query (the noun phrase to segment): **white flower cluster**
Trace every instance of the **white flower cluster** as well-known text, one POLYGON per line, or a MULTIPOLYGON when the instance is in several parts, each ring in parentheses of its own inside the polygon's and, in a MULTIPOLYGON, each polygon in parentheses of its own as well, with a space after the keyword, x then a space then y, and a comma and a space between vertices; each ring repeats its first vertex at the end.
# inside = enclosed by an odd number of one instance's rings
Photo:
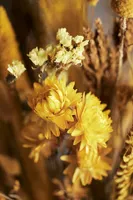
POLYGON ((84 52, 84 48, 88 43, 90 41, 86 40, 84 41, 83 42, 84 38, 83 36, 79 36, 73 37, 66 31, 66 28, 60 28, 57 33, 56 38, 59 42, 58 44, 54 46, 52 45, 48 45, 45 50, 41 48, 40 49, 36 48, 31 51, 28 56, 33 63, 38 66, 42 66, 47 61, 51 62, 52 63, 65 64, 63 65, 69 66, 72 64, 78 65, 76 64, 81 64, 83 59, 84 59, 83 52, 84 52))
POLYGON ((12 65, 8 65, 8 69, 7 70, 13 75, 17 78, 21 76, 21 75, 26 69, 22 63, 20 62, 22 61, 14 60, 12 63, 12 65))
POLYGON ((36 65, 41 66, 47 61, 49 56, 52 58, 55 51, 54 46, 52 45, 48 45, 45 50, 41 48, 38 49, 38 47, 34 48, 31 52, 30 51, 28 55, 31 61, 36 65))
POLYGON ((67 32, 65 28, 61 28, 63 29, 59 29, 59 31, 57 33, 57 40, 59 40, 60 46, 61 46, 55 57, 55 62, 59 63, 68 64, 74 64, 76 65, 81 63, 84 58, 83 54, 84 50, 84 47, 88 44, 88 40, 84 41, 83 42, 84 38, 83 36, 78 36, 74 37, 70 36, 68 32, 67 32))

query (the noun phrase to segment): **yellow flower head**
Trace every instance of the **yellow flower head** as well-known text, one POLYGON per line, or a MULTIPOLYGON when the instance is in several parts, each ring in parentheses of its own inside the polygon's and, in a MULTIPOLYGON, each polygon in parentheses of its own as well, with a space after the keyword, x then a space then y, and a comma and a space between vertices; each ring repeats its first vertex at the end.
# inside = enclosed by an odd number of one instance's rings
POLYGON ((90 147, 94 149, 93 150, 97 151, 97 147, 101 146, 102 147, 106 147, 106 143, 109 139, 110 137, 110 133, 112 130, 111 123, 111 119, 108 117, 109 111, 103 111, 103 110, 106 106, 105 104, 101 104, 98 98, 90 93, 85 96, 83 96, 83 100, 78 104, 77 109, 77 123, 68 130, 68 134, 69 132, 74 138, 75 136, 74 145, 80 143, 80 150, 83 150, 81 149, 86 148, 87 153, 90 147))
POLYGON ((127 18, 133 18, 133 0, 112 0, 111 3, 112 8, 119 16, 127 18))
POLYGON ((107 170, 111 170, 111 167, 109 163, 110 163, 110 159, 104 156, 109 152, 110 152, 110 149, 104 149, 99 155, 95 154, 95 152, 94 151, 90 151, 89 154, 86 154, 85 150, 80 151, 77 153, 78 165, 78 166, 75 171, 73 177, 73 182, 75 182, 79 179, 80 179, 82 184, 84 185, 89 184, 91 183, 92 179, 93 178, 97 180, 102 180, 103 176, 107 176, 107 170))
POLYGON ((45 158, 49 157, 56 148, 57 142, 57 138, 60 134, 59 128, 53 123, 51 122, 46 121, 37 116, 36 114, 32 112, 27 118, 26 121, 26 123, 23 129, 22 128, 22 133, 24 140, 24 145, 22 145, 26 148, 30 148, 31 149, 30 158, 33 158, 36 163, 39 159, 41 153, 45 158))
POLYGON ((77 91, 72 88, 74 87, 74 83, 73 82, 66 86, 66 82, 63 80, 59 80, 54 76, 50 77, 47 77, 43 83, 43 85, 41 85, 37 83, 34 84, 34 89, 35 91, 33 95, 29 97, 29 104, 38 116, 45 120, 50 121, 54 123, 60 128, 63 130, 67 128, 69 123, 74 121, 73 115, 75 115, 75 108, 77 104, 77 102, 79 102, 81 98, 81 94, 76 92, 77 91))
POLYGON ((84 185, 90 184, 93 178, 97 180, 102 180, 103 176, 107 176, 107 171, 110 170, 111 170, 110 162, 111 162, 109 158, 106 157, 106 156, 110 151, 109 147, 105 149, 101 149, 99 153, 100 154, 97 154, 92 150, 87 154, 85 150, 79 151, 77 153, 77 166, 74 171, 74 166, 75 166, 73 162, 76 158, 76 155, 74 160, 73 155, 66 156, 62 156, 61 159, 70 163, 69 165, 64 172, 66 174, 72 174, 69 172, 74 172, 73 175, 72 179, 73 183, 74 183, 80 180, 83 186, 84 185))
POLYGON ((100 0, 88 0, 89 4, 92 6, 96 6, 99 1, 100 0))

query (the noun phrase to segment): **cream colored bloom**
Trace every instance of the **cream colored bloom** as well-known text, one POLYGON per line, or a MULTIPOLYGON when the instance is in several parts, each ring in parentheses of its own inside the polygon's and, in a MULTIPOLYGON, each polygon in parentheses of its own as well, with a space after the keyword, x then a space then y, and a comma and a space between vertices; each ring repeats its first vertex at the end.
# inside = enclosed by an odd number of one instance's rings
POLYGON ((35 65, 42 66, 49 58, 50 56, 51 63, 53 59, 54 61, 54 55, 56 50, 54 46, 52 45, 48 45, 45 50, 41 48, 39 50, 37 47, 31 51, 30 51, 28 55, 30 59, 35 65))
POLYGON ((56 45, 51 45, 47 46, 45 50, 41 48, 40 49, 36 48, 31 51, 28 56, 29 56, 30 60, 36 65, 41 66, 44 64, 45 64, 45 71, 50 74, 51 73, 53 74, 60 68, 68 70, 68 68, 72 65, 82 64, 82 60, 86 57, 83 56, 84 48, 88 43, 88 40, 83 41, 84 39, 84 37, 83 36, 79 36, 73 37, 66 31, 66 28, 62 28, 57 31, 56 39, 58 40, 58 44, 56 45))
POLYGON ((66 28, 60 28, 57 33, 56 38, 56 39, 60 41, 58 42, 64 46, 64 47, 68 47, 71 48, 72 44, 72 37, 66 30, 66 28))
POLYGON ((75 64, 75 65, 80 64, 82 63, 82 59, 83 61, 85 57, 83 55, 84 49, 80 47, 76 47, 78 48, 73 49, 72 54, 72 58, 71 62, 75 64))
POLYGON ((112 131, 111 122, 112 122, 110 118, 108 117, 109 111, 103 111, 106 106, 105 104, 101 104, 98 98, 90 93, 85 96, 83 96, 83 100, 77 105, 77 112, 76 110, 77 116, 77 121, 68 131, 74 138, 74 145, 80 143, 80 150, 84 149, 85 148, 87 152, 88 152, 90 148, 94 149, 97 153, 97 149, 100 145, 100 147, 106 147, 106 142, 109 140, 110 136, 110 132, 112 131))
POLYGON ((31 51, 30 51, 28 55, 31 61, 36 65, 42 66, 43 64, 47 59, 47 53, 46 55, 44 49, 40 48, 39 50, 37 46, 36 48, 31 51))
POLYGON ((70 65, 75 64, 75 65, 83 63, 82 62, 82 61, 85 57, 83 56, 84 48, 88 43, 89 41, 87 40, 83 41, 84 39, 84 37, 82 36, 70 37, 69 33, 67 32, 65 28, 61 28, 63 29, 59 29, 57 33, 57 38, 59 41, 63 46, 58 46, 58 50, 55 57, 56 58, 55 61, 57 63, 61 63, 66 65, 70 65), (74 43, 75 41, 76 45, 74 43), (70 48, 65 48, 68 47, 70 48))
POLYGON ((88 40, 82 41, 82 37, 81 39, 82 36, 77 36, 76 42, 78 43, 77 47, 72 49, 72 58, 71 62, 75 64, 75 65, 79 64, 83 63, 82 62, 85 58, 83 54, 85 46, 87 45, 89 41, 88 40), (78 42, 81 41, 83 42, 78 42))
POLYGON ((74 42, 77 44, 83 42, 84 38, 85 37, 81 36, 77 35, 77 36, 73 38, 74 42))
POLYGON ((75 109, 77 104, 80 100, 81 98, 81 94, 76 92, 78 91, 73 89, 74 85, 74 83, 70 83, 70 84, 66 86, 66 84, 65 80, 59 80, 54 76, 50 77, 47 77, 43 83, 43 85, 38 84, 34 84, 34 89, 35 91, 33 95, 29 97, 29 104, 33 109, 38 116, 47 121, 53 122, 54 123, 60 128, 64 130, 65 129, 69 127, 69 123, 74 121, 75 109))
POLYGON ((88 43, 89 41, 88 40, 84 41, 82 41, 84 37, 82 36, 76 36, 74 39, 77 44, 77 46, 75 47, 73 47, 69 50, 64 47, 58 47, 59 50, 57 52, 55 56, 56 59, 55 60, 56 63, 61 63, 67 65, 69 65, 76 64, 74 65, 81 64, 83 59, 85 58, 83 54, 84 50, 84 48, 88 43))
POLYGON ((18 60, 14 60, 12 63, 12 65, 8 65, 8 69, 7 70, 13 75, 17 78, 21 76, 21 75, 26 69, 23 64, 19 61, 18 60))
POLYGON ((63 48, 57 52, 55 57, 55 59, 56 57, 55 62, 58 63, 68 64, 72 62, 72 52, 70 51, 68 51, 64 48, 63 48))

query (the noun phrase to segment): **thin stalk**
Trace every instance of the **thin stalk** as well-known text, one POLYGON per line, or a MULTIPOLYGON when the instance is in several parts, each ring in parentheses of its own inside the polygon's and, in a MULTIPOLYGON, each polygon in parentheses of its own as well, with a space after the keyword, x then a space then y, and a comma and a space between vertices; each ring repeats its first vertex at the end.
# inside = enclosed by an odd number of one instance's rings
POLYGON ((119 50, 119 65, 118 72, 117 83, 119 81, 122 69, 123 64, 124 50, 124 43, 126 30, 127 24, 127 19, 125 17, 122 19, 121 30, 121 42, 119 50))

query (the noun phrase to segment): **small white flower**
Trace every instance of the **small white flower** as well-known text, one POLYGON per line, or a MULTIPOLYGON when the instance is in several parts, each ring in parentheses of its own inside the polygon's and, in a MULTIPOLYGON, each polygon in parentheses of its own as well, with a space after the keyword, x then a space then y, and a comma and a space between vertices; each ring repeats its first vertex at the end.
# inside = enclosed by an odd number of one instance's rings
POLYGON ((70 35, 66 30, 66 28, 62 28, 58 30, 56 37, 57 40, 59 40, 59 43, 63 45, 65 47, 70 47, 71 49, 72 43, 72 36, 70 36, 70 35))
POLYGON ((80 47, 83 47, 84 48, 87 44, 88 46, 89 40, 86 40, 80 43, 80 47))
POLYGON ((82 63, 82 59, 83 61, 85 57, 83 55, 84 50, 84 46, 86 46, 87 45, 89 41, 87 40, 84 41, 78 44, 78 46, 72 50, 72 53, 73 57, 72 55, 73 60, 72 61, 75 65, 80 64, 82 63))
POLYGON ((31 61, 36 65, 42 66, 45 61, 47 61, 48 57, 47 58, 47 53, 43 50, 45 49, 40 48, 39 50, 37 47, 35 48, 31 51, 30 51, 28 55, 31 61))
POLYGON ((80 59, 81 61, 83 58, 83 56, 84 48, 83 48, 79 46, 80 47, 78 47, 75 49, 73 49, 73 56, 74 56, 80 59))
POLYGON ((73 39, 75 42, 77 44, 82 42, 84 38, 83 36, 79 36, 79 35, 73 38, 73 39))
POLYGON ((72 56, 73 54, 72 59, 72 61, 75 65, 80 64, 82 63, 82 59, 83 61, 85 57, 83 56, 84 48, 79 46, 79 47, 76 48, 72 50, 72 56))
POLYGON ((71 62, 72 58, 72 52, 70 51, 66 51, 66 49, 64 48, 59 51, 57 53, 55 57, 56 58, 55 62, 58 63, 69 64, 71 62))
POLYGON ((13 75, 17 78, 21 76, 21 75, 26 69, 23 64, 19 61, 18 60, 14 60, 12 63, 12 65, 10 65, 9 63, 8 68, 7 70, 13 75))
POLYGON ((84 39, 84 37, 79 35, 75 37, 73 37, 67 32, 66 28, 62 28, 57 31, 56 39, 58 40, 58 44, 56 45, 48 45, 45 49, 45 50, 41 48, 40 49, 36 48, 31 51, 28 56, 29 56, 30 60, 36 65, 41 66, 46 62, 44 61, 50 61, 45 64, 45 69, 48 73, 48 65, 51 64, 58 63, 59 65, 62 64, 66 65, 66 69, 68 69, 69 68, 71 64, 76 64, 74 65, 81 64, 83 59, 84 59, 83 52, 84 52, 84 48, 88 43, 89 41, 87 40, 83 41, 84 39), (76 46, 75 44, 76 42, 76 46))
POLYGON ((56 57, 55 62, 58 63, 62 62, 62 61, 64 54, 64 50, 59 50, 56 54, 55 59, 56 57))

